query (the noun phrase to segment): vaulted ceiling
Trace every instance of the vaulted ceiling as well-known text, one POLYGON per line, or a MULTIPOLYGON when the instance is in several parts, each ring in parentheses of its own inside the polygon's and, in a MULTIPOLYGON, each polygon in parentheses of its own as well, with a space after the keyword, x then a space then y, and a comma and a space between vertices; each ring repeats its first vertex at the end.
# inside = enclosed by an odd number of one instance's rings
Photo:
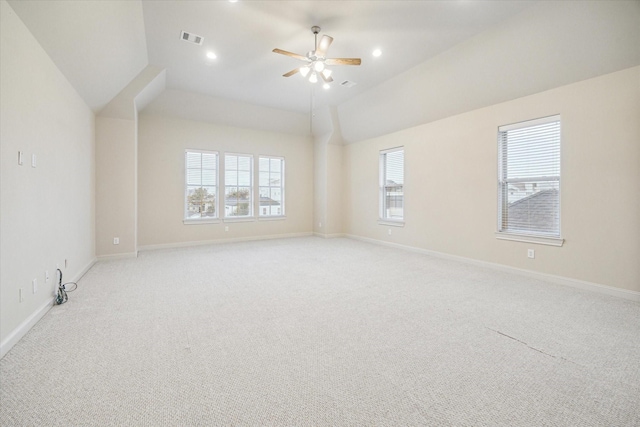
POLYGON ((285 79, 282 74, 300 65, 297 60, 272 53, 274 48, 305 54, 314 48, 314 37, 310 29, 315 24, 335 39, 329 51, 330 57, 362 57, 362 66, 333 67, 333 87, 327 91, 315 86, 317 102, 336 105, 404 71, 501 22, 529 7, 534 2, 520 1, 191 1, 152 0, 134 1, 37 1, 11 0, 11 5, 59 67, 93 109, 98 112, 148 64, 167 69, 167 89, 198 93, 293 111, 308 112, 312 85, 298 75, 285 79), (203 37, 202 46, 182 41, 180 35, 183 30, 203 37), (357 84, 351 88, 339 86, 345 79, 357 84), (382 55, 375 59, 371 52, 376 48, 382 49, 382 55), (210 50, 218 56, 214 61, 205 57, 210 50))
POLYGON ((166 112, 179 105, 206 119, 202 104, 219 113, 224 102, 237 106, 250 105, 307 115, 312 108, 336 106, 346 134, 353 140, 366 137, 540 91, 640 63, 639 42, 640 4, 638 0, 590 2, 556 1, 441 0, 426 1, 240 1, 140 0, 117 1, 8 0, 14 10, 90 107, 98 113, 147 66, 166 70, 166 96, 148 108, 166 112), (276 48, 302 54, 314 48, 313 24, 335 39, 329 50, 329 57, 361 57, 362 66, 334 66, 332 87, 327 90, 296 75, 286 78, 281 75, 301 64, 298 60, 271 52, 276 48), (181 40, 181 30, 203 37, 202 46, 181 40), (383 52, 378 58, 371 54, 377 47, 383 52), (357 83, 349 88, 339 84, 345 81, 357 83), (207 59, 207 52, 215 52, 216 59, 207 59), (392 122, 383 118, 396 114, 392 122), (384 98, 385 108, 378 104, 384 98))

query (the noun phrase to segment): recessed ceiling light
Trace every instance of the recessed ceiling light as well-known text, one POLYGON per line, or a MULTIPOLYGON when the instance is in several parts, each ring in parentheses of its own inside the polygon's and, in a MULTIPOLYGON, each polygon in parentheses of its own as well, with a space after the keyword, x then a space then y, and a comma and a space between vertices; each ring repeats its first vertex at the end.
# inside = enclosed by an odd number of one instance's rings
POLYGON ((380 49, 375 49, 372 53, 374 57, 377 57, 381 56, 382 52, 380 49))
POLYGON ((207 52, 206 56, 208 57, 206 58, 212 59, 216 59, 217 57, 217 56, 214 52, 210 51, 208 52, 207 52))
POLYGON ((229 0, 229 2, 234 3, 235 3, 239 0, 229 0))
POLYGON ((330 89, 330 85, 328 83, 324 83, 323 88, 326 90, 330 89))

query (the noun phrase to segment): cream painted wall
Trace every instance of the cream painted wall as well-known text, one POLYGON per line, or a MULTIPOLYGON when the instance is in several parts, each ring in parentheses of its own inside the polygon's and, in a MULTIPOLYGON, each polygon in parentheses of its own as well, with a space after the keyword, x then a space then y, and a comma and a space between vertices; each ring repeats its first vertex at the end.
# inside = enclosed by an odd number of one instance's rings
POLYGON ((53 303, 54 290, 56 286, 56 263, 63 269, 65 281, 77 279, 95 260, 94 215, 94 115, 7 3, 3 0, 0 4, 0 144, 1 151, 0 224, 0 339, 3 354, 28 330, 29 324, 40 317, 53 303), (24 152, 24 165, 17 165, 18 151, 24 152), (32 290, 32 279, 37 279, 38 289, 34 294, 32 290), (36 168, 31 167, 31 154, 36 155, 36 168), (19 302, 19 288, 23 288, 24 302, 19 302), (44 280, 47 269, 50 276, 48 283, 44 280))
POLYGON ((252 130, 141 113, 139 117, 138 229, 139 247, 143 249, 151 246, 176 245, 226 239, 251 238, 312 232, 313 204, 313 146, 310 137, 266 131, 252 130), (184 151, 189 148, 218 151, 222 155, 226 152, 253 154, 255 160, 261 155, 285 156, 286 168, 285 186, 286 198, 286 220, 259 220, 248 222, 222 222, 215 224, 183 225, 184 199, 184 151), (229 226, 229 232, 224 231, 225 226, 229 226))
POLYGON ((466 113, 350 145, 345 147, 346 192, 346 233, 414 247, 640 292, 640 66, 621 71, 466 113), (561 114, 562 137, 561 230, 565 245, 556 247, 500 240, 495 239, 497 205, 497 126, 555 114, 561 114), (405 228, 393 228, 391 237, 387 233, 388 227, 378 225, 378 150, 399 146, 405 146, 405 228), (527 259, 527 248, 536 249, 536 259, 527 259))
POLYGON ((344 188, 343 167, 343 153, 344 149, 342 145, 327 144, 327 171, 326 175, 327 181, 326 214, 326 227, 324 232, 329 236, 341 235, 344 231, 343 227, 344 207, 343 205, 344 201, 342 196, 345 192, 344 188))
POLYGON ((640 65, 640 1, 606 1, 541 1, 505 22, 479 34, 345 102, 338 107, 342 124, 342 135, 347 142, 357 142, 488 106, 635 66, 640 65))
POLYGON ((314 206, 313 229, 314 233, 321 234, 325 234, 327 209, 327 172, 328 150, 327 135, 319 138, 315 138, 313 143, 314 149, 313 157, 314 161, 313 167, 314 173, 314 206))
POLYGON ((137 142, 136 121, 98 116, 95 124, 96 134, 96 252, 99 257, 120 256, 135 256, 137 250, 136 233, 136 218, 137 142), (116 245, 112 244, 114 237, 118 237, 120 243, 116 245))
POLYGON ((313 118, 314 140, 314 220, 313 227, 316 234, 326 237, 334 237, 343 234, 343 213, 344 209, 342 197, 344 193, 343 166, 343 142, 338 114, 336 107, 326 107, 314 111, 313 118))

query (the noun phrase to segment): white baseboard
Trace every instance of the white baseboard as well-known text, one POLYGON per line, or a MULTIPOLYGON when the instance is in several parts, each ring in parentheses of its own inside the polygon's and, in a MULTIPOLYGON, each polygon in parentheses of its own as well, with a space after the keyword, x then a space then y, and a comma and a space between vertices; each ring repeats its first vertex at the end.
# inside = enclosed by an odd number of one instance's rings
POLYGON ((8 335, 6 339, 0 344, 0 358, 4 357, 15 344, 43 317, 54 305, 54 299, 52 296, 51 300, 47 301, 8 335))
POLYGON ((168 249, 189 247, 217 244, 240 242, 265 240, 280 239, 312 236, 313 232, 303 232, 301 233, 293 233, 259 236, 253 236, 232 238, 211 240, 182 242, 163 244, 139 246, 138 251, 148 251, 162 249, 168 249))
POLYGON ((97 261, 101 261, 117 260, 124 259, 137 258, 138 254, 137 250, 136 252, 126 253, 117 254, 105 255, 101 255, 97 257, 97 261))
POLYGON ((347 235, 343 233, 337 233, 327 234, 316 232, 314 232, 313 235, 318 237, 325 238, 334 238, 347 237, 347 235))
POLYGON ((488 262, 444 253, 385 241, 348 234, 345 234, 347 238, 410 251, 445 259, 452 260, 518 274, 554 283, 617 297, 633 301, 640 302, 640 292, 575 279, 527 270, 495 263, 488 262))
MULTIPOLYGON (((42 319, 55 304, 55 299, 52 295, 51 299, 42 305, 26 319, 15 329, 14 329, 0 345, 0 359, 4 357, 15 344, 20 341, 39 320, 42 319)), ((80 280, 98 260, 94 258, 74 277, 70 280, 65 280, 65 282, 76 282, 80 280)))

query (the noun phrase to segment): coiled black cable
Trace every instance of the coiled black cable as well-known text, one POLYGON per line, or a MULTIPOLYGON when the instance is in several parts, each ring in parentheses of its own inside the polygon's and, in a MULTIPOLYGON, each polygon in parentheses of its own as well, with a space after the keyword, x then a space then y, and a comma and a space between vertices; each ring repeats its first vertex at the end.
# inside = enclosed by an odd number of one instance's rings
POLYGON ((59 276, 58 289, 56 297, 56 304, 59 305, 66 303, 68 301, 68 297, 67 293, 72 292, 76 290, 78 286, 76 282, 72 282, 62 283, 62 272, 60 269, 56 269, 59 276), (73 289, 66 289, 66 285, 74 285, 73 289))

